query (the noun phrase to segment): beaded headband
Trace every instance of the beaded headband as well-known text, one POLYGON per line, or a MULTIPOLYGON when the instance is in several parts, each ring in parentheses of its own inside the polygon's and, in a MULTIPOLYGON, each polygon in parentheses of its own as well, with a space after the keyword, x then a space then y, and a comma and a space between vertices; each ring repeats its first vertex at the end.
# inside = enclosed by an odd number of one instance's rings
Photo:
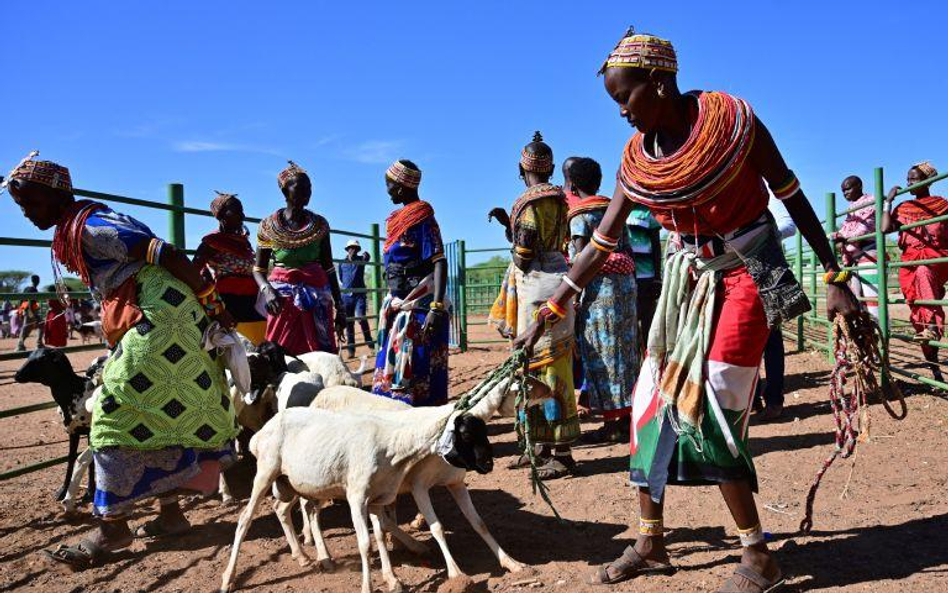
POLYGON ((218 214, 231 199, 237 199, 237 194, 225 193, 215 190, 216 196, 212 201, 210 205, 210 212, 216 217, 218 214))
POLYGON ((292 180, 303 175, 308 175, 306 171, 300 167, 294 162, 292 160, 288 160, 289 166, 278 174, 278 184, 281 190, 292 180))
POLYGON ((524 148, 521 154, 520 164, 525 171, 540 173, 546 173, 551 172, 554 168, 553 158, 552 154, 540 155, 530 153, 524 148))
POLYGON ((677 73, 678 69, 677 55, 673 46, 670 41, 648 34, 635 34, 634 29, 630 27, 626 34, 618 43, 603 64, 599 72, 601 75, 607 68, 631 67, 677 73))
POLYGON ((552 173, 554 166, 552 151, 543 141, 542 136, 538 130, 534 135, 533 141, 522 150, 520 162, 521 167, 526 171, 538 173, 552 173), (538 153, 533 153, 527 150, 532 145, 540 145, 545 147, 549 150, 546 154, 538 153))
POLYGON ((925 179, 929 179, 938 175, 938 171, 933 167, 929 161, 924 161, 915 164, 912 168, 918 169, 920 173, 921 172, 925 179))
POLYGON ((33 150, 9 173, 7 178, 0 181, 0 193, 5 191, 10 182, 15 179, 37 183, 55 189, 71 193, 73 189, 69 170, 65 167, 50 161, 39 161, 33 160, 40 152, 33 150))
POLYGON ((395 161, 386 171, 386 177, 391 180, 405 187, 412 189, 417 189, 421 182, 422 171, 409 168, 399 161, 395 161))

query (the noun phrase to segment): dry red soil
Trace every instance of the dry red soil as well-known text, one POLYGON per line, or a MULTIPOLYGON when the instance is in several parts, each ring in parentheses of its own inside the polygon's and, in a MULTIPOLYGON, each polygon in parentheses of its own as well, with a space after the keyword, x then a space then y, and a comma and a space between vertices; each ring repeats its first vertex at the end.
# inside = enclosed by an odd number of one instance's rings
MULTIPOLYGON (((786 417, 779 423, 751 426, 751 441, 759 475, 761 516, 789 582, 784 591, 948 592, 948 462, 943 454, 948 433, 948 401, 929 390, 915 389, 908 399, 909 417, 903 422, 892 421, 879 406, 872 406, 872 439, 859 447, 846 498, 839 498, 850 474, 850 461, 838 461, 825 478, 817 499, 814 531, 806 537, 798 532, 806 493, 815 473, 834 445, 826 379, 830 368, 825 355, 810 352, 788 356, 786 417)), ((442 558, 426 530, 415 535, 430 544, 431 553, 421 558, 399 549, 392 554, 396 573, 409 591, 604 591, 582 584, 597 564, 613 559, 635 538, 636 506, 627 479, 627 446, 577 448, 580 475, 549 483, 551 495, 564 521, 558 521, 539 497, 533 495, 525 471, 505 469, 518 450, 510 421, 497 419, 490 425, 498 463, 493 474, 469 476, 473 500, 495 537, 513 557, 533 567, 528 574, 505 574, 444 490, 432 494, 456 560, 473 582, 447 583, 442 558)), ((91 528, 88 504, 83 519, 67 523, 53 497, 65 470, 59 466, 0 483, 0 591, 41 591, 48 593, 167 591, 216 592, 229 552, 240 507, 223 507, 217 499, 192 498, 185 505, 194 529, 184 536, 151 542, 139 541, 105 566, 77 574, 49 564, 41 550, 76 539, 91 528)), ((676 576, 639 578, 610 588, 622 592, 715 591, 732 571, 741 554, 734 527, 716 488, 672 488, 668 491, 666 527, 670 551, 679 570, 676 576)), ((338 503, 323 514, 330 551, 342 567, 330 575, 299 567, 291 558, 277 521, 265 507, 258 514, 242 550, 237 579, 238 591, 327 593, 359 590, 359 557, 346 507, 338 503)), ((0 420, 0 472, 66 453, 65 436, 55 410, 0 420)), ((502 346, 477 348, 452 358, 452 393, 461 393, 506 357, 502 346)), ((45 387, 13 385, 12 378, 17 362, 0 363, 0 410, 48 399, 45 387)), ((231 472, 245 484, 236 493, 246 495, 253 467, 246 463, 231 472)), ((415 514, 412 502, 401 501, 398 515, 406 523, 415 514)), ((82 368, 95 353, 73 354, 75 367, 82 368)), ((146 520, 152 510, 144 506, 134 518, 136 524, 146 520)), ((375 560, 374 584, 383 586, 375 560)))

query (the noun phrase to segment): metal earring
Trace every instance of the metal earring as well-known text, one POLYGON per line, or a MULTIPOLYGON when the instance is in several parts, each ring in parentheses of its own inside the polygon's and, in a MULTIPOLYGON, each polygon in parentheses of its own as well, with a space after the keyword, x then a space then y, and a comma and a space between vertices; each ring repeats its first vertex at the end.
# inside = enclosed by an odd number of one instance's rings
POLYGON ((657 94, 659 98, 665 98, 666 94, 665 90, 663 85, 661 85, 657 87, 657 94))

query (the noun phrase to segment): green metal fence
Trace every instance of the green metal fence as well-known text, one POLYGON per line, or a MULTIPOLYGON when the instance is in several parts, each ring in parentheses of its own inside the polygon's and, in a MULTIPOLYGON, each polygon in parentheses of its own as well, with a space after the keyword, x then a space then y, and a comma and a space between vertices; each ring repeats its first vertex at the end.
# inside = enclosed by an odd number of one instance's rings
MULTIPOLYGON (((189 215, 214 218, 209 210, 189 207, 185 205, 183 184, 168 184, 167 203, 156 202, 124 196, 79 189, 74 190, 74 195, 109 203, 126 204, 154 210, 162 210, 168 212, 168 223, 167 240, 176 247, 190 254, 195 252, 187 248, 185 234, 185 216, 189 215)), ((381 253, 384 240, 378 224, 371 224, 367 233, 332 229, 331 235, 363 239, 370 241, 369 250, 372 255, 371 261, 356 264, 371 267, 371 274, 366 274, 367 289, 343 290, 343 293, 366 293, 370 296, 367 314, 363 317, 348 317, 350 321, 368 320, 374 335, 376 330, 377 315, 383 292, 381 253)), ((66 458, 62 457, 25 466, 0 474, 1 481, 66 462, 66 458)), ((9 418, 56 407, 53 401, 39 403, 0 410, 0 419, 9 418)), ((0 237, 0 246, 50 249, 51 241, 44 240, 9 237, 0 237)), ((69 353, 102 349, 102 344, 65 347, 63 351, 69 353)), ((0 352, 0 361, 27 358, 30 352, 0 352)), ((56 293, 31 293, 28 298, 42 301, 57 297, 56 293)), ((25 296, 21 293, 0 293, 0 299, 22 300, 25 296)), ((87 298, 91 296, 88 290, 68 293, 76 298, 87 298)), ((260 223, 261 218, 247 217, 247 223, 260 223)), ((356 347, 368 344, 364 341, 355 343, 356 347)), ((334 259, 337 264, 346 260, 334 259)))
MULTIPOLYGON (((913 371, 909 367, 917 367, 922 361, 919 355, 919 343, 914 340, 914 331, 908 321, 894 316, 894 306, 909 304, 898 291, 898 270, 903 267, 948 262, 948 257, 908 262, 899 261, 897 247, 882 229, 882 217, 886 195, 883 168, 875 168, 873 177, 875 203, 876 229, 874 233, 852 238, 849 242, 874 239, 878 254, 876 263, 844 267, 854 273, 875 272, 877 280, 878 297, 862 297, 861 301, 877 301, 879 325, 884 339, 883 347, 888 349, 893 373, 941 389, 948 389, 948 384, 913 371)), ((787 256, 794 264, 796 273, 813 304, 813 311, 797 320, 793 332, 799 349, 810 347, 831 354, 832 346, 829 322, 825 318, 825 291, 820 279, 823 272, 812 250, 804 245, 798 232, 795 247, 787 256)), ((825 230, 828 236, 837 230, 837 221, 855 209, 837 211, 835 195, 831 193, 826 196, 825 230)), ((900 190, 897 195, 906 195, 914 189, 929 186, 948 177, 948 174, 942 174, 910 187, 900 190)), ((948 220, 948 214, 901 226, 904 230, 948 220)), ((948 299, 915 301, 919 305, 948 305, 948 299)), ((927 344, 940 350, 948 349, 948 343, 928 340, 927 344)))

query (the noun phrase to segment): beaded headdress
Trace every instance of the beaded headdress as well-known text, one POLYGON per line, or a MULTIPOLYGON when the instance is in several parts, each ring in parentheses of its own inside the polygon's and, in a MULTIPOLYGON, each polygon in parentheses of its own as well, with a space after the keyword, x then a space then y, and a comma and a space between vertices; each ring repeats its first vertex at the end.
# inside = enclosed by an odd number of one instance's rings
POLYGON ((938 171, 933 167, 929 161, 924 161, 915 164, 912 168, 918 169, 920 173, 921 172, 925 179, 929 179, 938 175, 938 171))
POLYGON ((526 171, 538 173, 551 173, 554 168, 552 149, 544 142, 540 132, 536 131, 533 138, 533 141, 524 148, 521 153, 520 165, 526 171), (533 147, 533 150, 527 150, 533 147))
POLYGON ((4 192, 11 181, 15 179, 37 183, 55 189, 71 193, 73 189, 69 170, 65 167, 50 161, 39 161, 33 160, 40 152, 34 150, 18 164, 0 184, 0 193, 4 192))
POLYGON ((225 193, 215 190, 216 196, 212 201, 210 205, 210 211, 216 218, 219 213, 231 199, 237 199, 237 194, 225 193))
POLYGON ((678 67, 676 52, 670 41, 648 34, 634 34, 634 28, 630 27, 602 65, 598 73, 603 74, 607 68, 631 67, 677 73, 678 67))
POLYGON ((288 166, 278 174, 278 184, 281 190, 288 185, 290 181, 297 178, 297 177, 307 175, 307 172, 291 160, 288 160, 288 166))
POLYGON ((420 170, 411 169, 399 161, 395 161, 386 171, 386 177, 392 181, 411 189, 417 189, 421 182, 422 174, 420 170))

